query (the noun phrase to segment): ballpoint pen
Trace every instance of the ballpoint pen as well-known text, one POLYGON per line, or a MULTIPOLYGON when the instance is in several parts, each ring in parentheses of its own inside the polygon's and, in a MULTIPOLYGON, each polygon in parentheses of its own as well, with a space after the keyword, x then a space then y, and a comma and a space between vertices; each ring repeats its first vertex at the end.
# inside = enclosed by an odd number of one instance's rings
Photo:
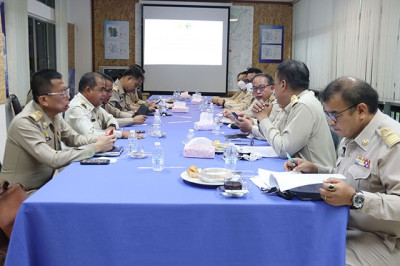
POLYGON ((298 165, 293 159, 290 155, 290 154, 286 152, 287 156, 287 157, 295 166, 296 168, 298 165))

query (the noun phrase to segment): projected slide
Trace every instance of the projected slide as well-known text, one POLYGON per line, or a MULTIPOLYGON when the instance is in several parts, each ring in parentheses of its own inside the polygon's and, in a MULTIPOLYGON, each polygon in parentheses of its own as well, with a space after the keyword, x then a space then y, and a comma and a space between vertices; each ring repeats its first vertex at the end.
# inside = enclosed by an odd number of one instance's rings
POLYGON ((144 61, 149 65, 154 65, 158 64, 163 65, 222 65, 223 29, 223 21, 217 21, 182 20, 150 19, 146 19, 145 22, 146 33, 144 41, 145 50, 144 61))

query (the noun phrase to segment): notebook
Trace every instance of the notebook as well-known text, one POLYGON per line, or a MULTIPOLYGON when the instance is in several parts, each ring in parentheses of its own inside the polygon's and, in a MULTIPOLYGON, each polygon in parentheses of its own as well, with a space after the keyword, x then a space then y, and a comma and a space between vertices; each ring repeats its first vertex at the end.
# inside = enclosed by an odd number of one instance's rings
POLYGON ((105 152, 100 152, 95 154, 94 156, 97 157, 105 156, 106 157, 113 157, 120 156, 120 155, 124 149, 122 146, 114 146, 111 151, 105 152))

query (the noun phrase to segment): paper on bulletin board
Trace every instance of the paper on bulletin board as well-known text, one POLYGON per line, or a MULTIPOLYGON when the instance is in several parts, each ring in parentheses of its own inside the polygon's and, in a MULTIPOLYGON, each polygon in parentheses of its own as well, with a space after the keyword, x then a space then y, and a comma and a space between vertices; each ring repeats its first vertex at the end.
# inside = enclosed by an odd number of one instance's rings
POLYGON ((129 59, 129 21, 104 21, 104 39, 105 55, 105 59, 129 59))
POLYGON ((260 39, 259 62, 262 63, 278 63, 282 62, 283 58, 283 54, 284 32, 284 26, 280 26, 260 25, 260 39))

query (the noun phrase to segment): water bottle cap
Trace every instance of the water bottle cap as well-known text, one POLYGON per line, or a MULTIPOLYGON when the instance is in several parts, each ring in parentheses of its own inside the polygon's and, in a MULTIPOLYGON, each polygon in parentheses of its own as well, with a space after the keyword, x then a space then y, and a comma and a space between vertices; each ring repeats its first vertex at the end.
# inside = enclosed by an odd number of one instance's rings
POLYGON ((160 142, 156 142, 155 141, 154 146, 160 146, 161 145, 160 142))
POLYGON ((189 129, 189 132, 194 132, 194 129, 190 128, 192 129, 189 129))
POLYGON ((130 134, 135 134, 137 132, 134 130, 130 130, 130 134))

